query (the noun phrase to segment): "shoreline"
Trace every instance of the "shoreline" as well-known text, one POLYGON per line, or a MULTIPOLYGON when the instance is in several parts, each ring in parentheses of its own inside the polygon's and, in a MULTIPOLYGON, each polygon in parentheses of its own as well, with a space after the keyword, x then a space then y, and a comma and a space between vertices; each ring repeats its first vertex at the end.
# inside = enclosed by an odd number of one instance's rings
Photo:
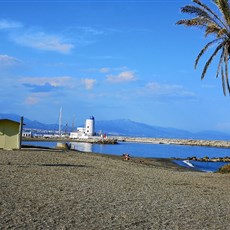
MULTIPOLYGON (((134 157, 130 156, 128 161, 127 162, 143 165, 149 166, 152 167, 152 166, 179 171, 186 171, 203 172, 203 171, 196 169, 185 167, 178 164, 173 161, 176 160, 186 160, 183 158, 156 158, 150 157, 152 158, 138 157, 134 157)), ((98 156, 104 158, 112 159, 120 161, 125 161, 122 155, 108 154, 104 153, 92 152, 84 152, 77 150, 69 149, 55 148, 39 146, 27 146, 25 147, 24 147, 19 150, 7 150, 7 151, 11 151, 16 152, 14 151, 25 152, 43 152, 48 154, 54 152, 64 154, 82 154, 90 156, 98 156)), ((2 152, 1 151, 5 151, 0 149, 0 154, 2 152)))
MULTIPOLYGON (((128 162, 136 163, 137 164, 141 164, 149 166, 157 165, 161 167, 169 168, 180 171, 195 171, 202 172, 202 171, 182 166, 174 162, 175 158, 150 158, 138 157, 134 157, 130 156, 128 162)), ((52 152, 67 153, 86 154, 90 156, 98 155, 98 156, 112 159, 124 161, 122 155, 108 154, 104 153, 90 152, 84 152, 77 150, 69 149, 71 150, 65 149, 53 148, 38 146, 27 146, 17 151, 41 151, 52 152)), ((178 160, 182 160, 184 159, 180 159, 178 160)))
MULTIPOLYGON (((177 158, 173 157, 167 158, 142 157, 137 157, 129 156, 128 161, 133 163, 142 164, 150 166, 155 165, 161 165, 161 167, 170 168, 176 170, 186 171, 190 171, 205 172, 203 173, 210 172, 214 173, 218 172, 218 167, 216 171, 208 171, 192 166, 194 167, 189 167, 181 165, 182 164, 177 163, 177 161, 187 161, 210 162, 216 163, 219 162, 223 162, 229 165, 230 161, 229 157, 225 158, 198 158, 194 157, 190 158, 191 157, 185 158, 177 158)), ((23 151, 41 151, 66 153, 70 152, 71 153, 78 153, 92 155, 92 156, 96 154, 97 155, 103 157, 105 157, 118 160, 124 160, 124 154, 118 155, 105 153, 93 152, 83 152, 79 150, 63 148, 57 148, 59 147, 54 148, 50 147, 34 146, 30 145, 32 146, 25 146, 20 150, 23 151)))

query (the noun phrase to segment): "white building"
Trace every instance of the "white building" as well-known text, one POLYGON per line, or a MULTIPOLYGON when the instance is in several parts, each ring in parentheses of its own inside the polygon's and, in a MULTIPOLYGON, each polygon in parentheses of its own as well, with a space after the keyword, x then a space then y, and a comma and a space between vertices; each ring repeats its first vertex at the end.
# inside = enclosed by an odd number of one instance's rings
POLYGON ((84 133, 83 133, 76 131, 78 132, 71 132, 69 137, 72 139, 78 139, 79 138, 86 139, 89 137, 84 133))
POLYGON ((77 138, 87 138, 91 136, 94 136, 95 134, 95 120, 93 116, 88 119, 86 119, 85 126, 86 127, 78 127, 76 132, 71 132, 70 134, 70 138, 74 139, 77 138))
POLYGON ((33 136, 31 131, 22 131, 22 137, 33 137, 33 136))
POLYGON ((85 130, 86 134, 90 136, 94 136, 95 134, 95 120, 93 116, 90 117, 90 118, 86 120, 85 130))
POLYGON ((81 127, 78 127, 77 130, 77 132, 81 133, 85 133, 85 128, 81 127))

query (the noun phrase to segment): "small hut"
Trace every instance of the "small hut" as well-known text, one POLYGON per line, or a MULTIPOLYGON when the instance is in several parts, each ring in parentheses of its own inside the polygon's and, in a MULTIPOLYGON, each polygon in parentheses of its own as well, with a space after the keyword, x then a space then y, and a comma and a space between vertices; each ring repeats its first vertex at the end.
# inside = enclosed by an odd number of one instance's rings
POLYGON ((21 120, 21 122, 13 121, 15 120, 5 119, 0 119, 0 149, 12 150, 13 149, 20 149, 21 147, 21 133, 23 121, 23 117, 21 120))

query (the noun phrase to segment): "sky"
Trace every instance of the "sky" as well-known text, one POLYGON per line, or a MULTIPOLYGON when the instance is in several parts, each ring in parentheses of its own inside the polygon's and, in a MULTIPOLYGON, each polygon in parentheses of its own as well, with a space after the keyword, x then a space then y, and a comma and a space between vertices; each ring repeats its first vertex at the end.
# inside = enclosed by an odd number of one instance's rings
MULTIPOLYGON (((62 107, 62 123, 74 124, 78 125, 84 123, 85 119, 94 116, 96 121, 101 120, 129 119, 133 121, 155 126, 170 127, 192 131, 213 130, 222 131, 230 133, 230 96, 224 96, 222 90, 221 79, 215 77, 217 63, 213 62, 203 80, 200 79, 203 66, 208 56, 207 52, 195 71, 194 62, 199 52, 212 38, 204 38, 203 31, 195 28, 188 28, 174 24, 179 20, 188 17, 180 12, 181 7, 192 2, 188 0, 142 0, 67 1, 44 0, 38 1, 24 1, 0 0, 0 113, 14 113, 30 119, 49 124, 58 123, 60 110, 62 107)), ((205 0, 206 4, 213 7, 211 1, 205 0)))

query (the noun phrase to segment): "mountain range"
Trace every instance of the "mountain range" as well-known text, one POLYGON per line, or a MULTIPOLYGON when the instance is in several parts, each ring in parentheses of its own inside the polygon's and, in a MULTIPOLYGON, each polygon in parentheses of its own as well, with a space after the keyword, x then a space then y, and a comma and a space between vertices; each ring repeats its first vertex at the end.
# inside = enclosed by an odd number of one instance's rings
MULTIPOLYGON (((106 133, 107 135, 126 136, 140 137, 171 138, 199 139, 220 140, 230 140, 230 134, 222 132, 214 131, 206 131, 194 133, 189 131, 173 128, 169 128, 157 126, 153 126, 142 123, 137 122, 127 119, 119 119, 113 120, 95 121, 95 129, 97 133, 106 133)), ((60 128, 58 124, 45 124, 35 120, 31 120, 24 117, 24 122, 25 126, 24 127, 28 129, 47 130, 52 130, 56 131, 60 128)), ((20 121, 21 116, 16 114, 6 114, 0 113, 0 119, 9 119, 17 121, 20 121)), ((66 127, 62 127, 62 130, 66 129, 66 127)), ((69 127, 66 131, 71 131, 69 127)), ((82 128, 85 125, 81 125, 82 128)))

